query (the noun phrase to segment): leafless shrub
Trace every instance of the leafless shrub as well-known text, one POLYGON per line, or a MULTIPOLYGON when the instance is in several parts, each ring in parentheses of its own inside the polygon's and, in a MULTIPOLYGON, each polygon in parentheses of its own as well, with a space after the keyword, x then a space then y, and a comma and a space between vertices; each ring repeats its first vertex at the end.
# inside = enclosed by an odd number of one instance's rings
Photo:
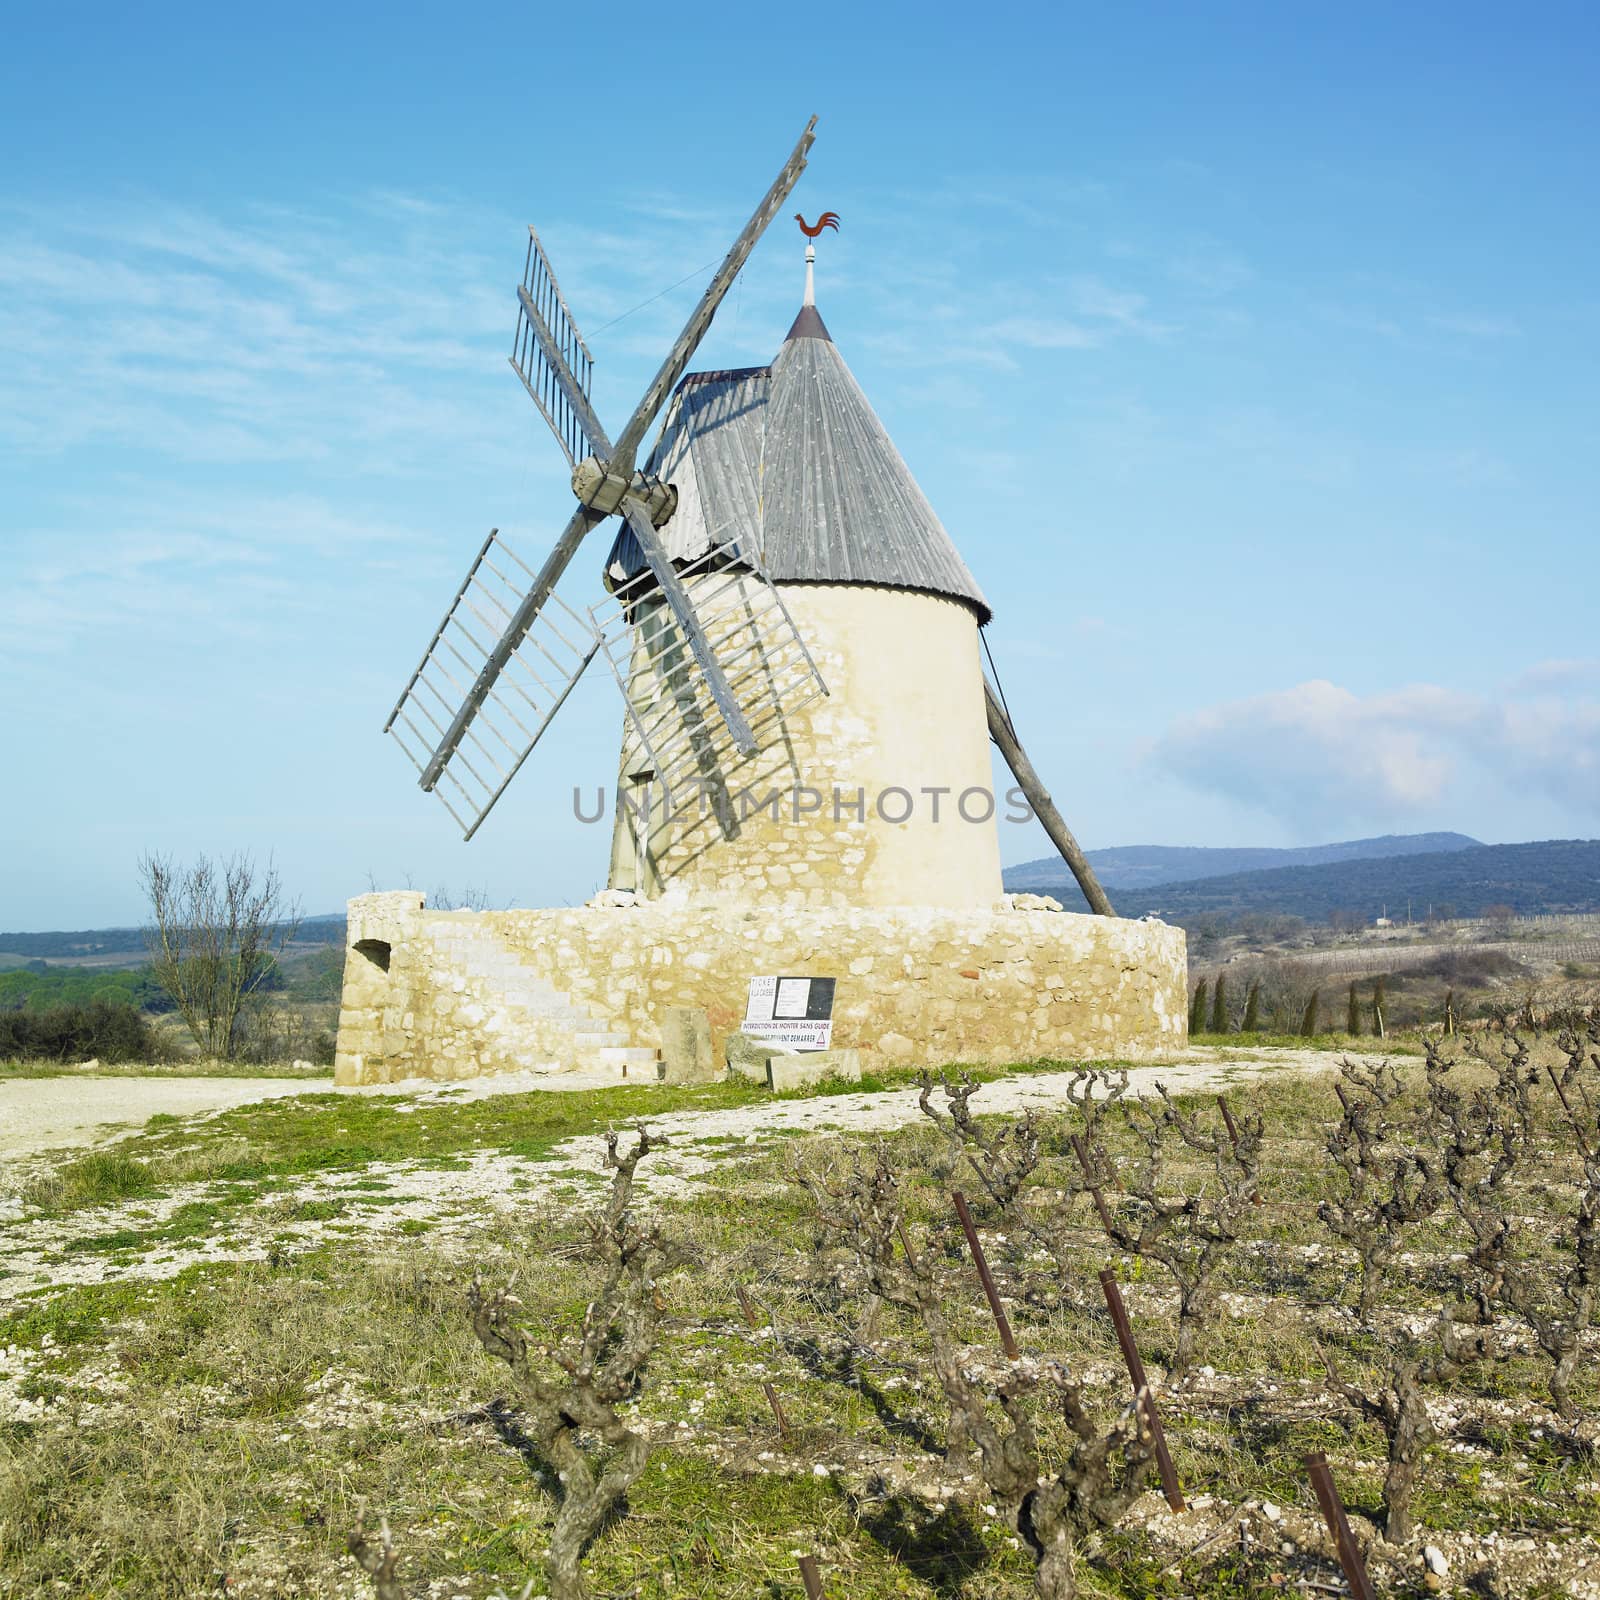
POLYGON ((1135 1405, 1103 1432, 1084 1408, 1081 1391, 1059 1364, 1025 1360, 1012 1364, 998 1383, 987 1383, 967 1366, 963 1349, 950 1329, 930 1270, 895 1244, 903 1226, 897 1181, 881 1151, 870 1168, 858 1160, 840 1182, 831 1184, 799 1166, 795 1174, 812 1197, 819 1222, 852 1252, 876 1295, 917 1317, 927 1338, 933 1368, 950 1408, 949 1460, 964 1465, 976 1454, 978 1471, 999 1509, 1036 1558, 1034 1593, 1043 1600, 1070 1600, 1075 1593, 1074 1551, 1088 1533, 1114 1525, 1145 1486, 1155 1457, 1150 1433, 1135 1405), (1048 1396, 1057 1401, 1074 1439, 1063 1464, 1046 1466, 1033 1415, 1034 1406, 1048 1396))
POLYGON ((616 1407, 636 1393, 658 1336, 660 1314, 665 1308, 658 1282, 688 1260, 684 1250, 636 1222, 631 1209, 633 1177, 639 1161, 664 1142, 640 1128, 634 1149, 619 1157, 616 1133, 608 1135, 607 1165, 615 1172, 609 1203, 592 1227, 592 1253, 606 1264, 606 1276, 572 1349, 532 1346, 513 1320, 519 1303, 505 1290, 487 1295, 476 1281, 468 1294, 473 1330, 485 1350, 511 1368, 525 1432, 535 1452, 556 1471, 561 1497, 551 1535, 547 1574, 552 1600, 581 1600, 588 1592, 580 1570, 583 1554, 648 1463, 647 1436, 625 1424, 616 1407), (534 1357, 558 1367, 560 1376, 548 1376, 535 1369, 534 1357))
POLYGON ((1340 1081, 1334 1085, 1343 1113, 1327 1134, 1326 1148, 1343 1180, 1343 1189, 1317 1206, 1320 1220, 1355 1252, 1359 1261, 1358 1310, 1363 1320, 1370 1317, 1384 1272, 1394 1257, 1403 1230, 1433 1215, 1445 1200, 1445 1188, 1433 1154, 1406 1137, 1418 1133, 1415 1111, 1406 1100, 1399 1076, 1389 1062, 1358 1063, 1346 1058, 1340 1062, 1340 1081))
MULTIPOLYGON (((1354 1250, 1361 1265, 1354 1338, 1346 1352, 1356 1374, 1375 1351, 1379 1357, 1375 1378, 1347 1375, 1330 1349, 1319 1347, 1331 1388, 1383 1429, 1388 1453, 1383 1490, 1385 1538, 1397 1544, 1410 1537, 1412 1500, 1424 1452, 1439 1436, 1427 1410, 1426 1389, 1448 1382, 1490 1353, 1491 1306, 1485 1294, 1461 1296, 1459 1283, 1446 1292, 1444 1304, 1420 1327, 1403 1319, 1380 1326, 1373 1321, 1377 1286, 1411 1233, 1436 1215, 1452 1193, 1452 1177, 1465 1183, 1469 1167, 1498 1141, 1504 1108, 1491 1094, 1469 1102, 1453 1087, 1433 1084, 1435 1057, 1430 1054, 1430 1093, 1426 1100, 1414 1103, 1391 1064, 1341 1062, 1337 1092, 1344 1114, 1328 1135, 1327 1148, 1344 1180, 1341 1192, 1319 1205, 1318 1215, 1331 1231, 1354 1250), (1455 1124, 1439 1113, 1445 1098, 1463 1113, 1455 1124)), ((1491 1167, 1499 1183, 1510 1167, 1491 1167)))
POLYGON ((1182 1380, 1192 1363, 1198 1334, 1216 1308, 1221 1275, 1233 1255, 1259 1191, 1259 1158, 1263 1129, 1260 1117, 1237 1121, 1237 1143, 1224 1128, 1208 1129, 1174 1102, 1160 1085, 1157 1107, 1128 1101, 1120 1109, 1127 1128, 1143 1148, 1143 1154, 1118 1163, 1098 1133, 1084 1141, 1091 1183, 1097 1190, 1097 1211, 1109 1240, 1120 1250, 1159 1262, 1171 1276, 1178 1294, 1178 1330, 1168 1367, 1169 1381, 1182 1380), (1168 1177, 1168 1141, 1172 1139, 1211 1160, 1205 1179, 1186 1193, 1168 1177), (1122 1193, 1108 1197, 1103 1191, 1114 1184, 1122 1193))
POLYGON ((1072 1299, 1079 1274, 1069 1268, 1072 1202, 1080 1194, 1091 1193, 1107 1237, 1119 1250, 1148 1257, 1166 1267, 1178 1291, 1178 1332, 1168 1376, 1181 1379, 1192 1363, 1198 1331, 1215 1308, 1220 1274, 1239 1237, 1247 1208, 1258 1199, 1262 1120, 1246 1116, 1232 1134, 1225 1128, 1207 1129, 1160 1088, 1160 1106, 1153 1109, 1125 1099, 1129 1077, 1085 1069, 1076 1074, 1067 1094, 1076 1114, 1050 1125, 1031 1113, 1008 1125, 988 1129, 971 1114, 972 1080, 944 1081, 945 1109, 933 1105, 934 1080, 922 1078, 921 1109, 947 1136, 946 1177, 962 1164, 970 1168, 1003 1216, 1052 1255, 1063 1296, 1072 1299), (1166 1144, 1170 1138, 1209 1158, 1210 1171, 1192 1193, 1175 1192, 1166 1172, 1166 1144), (1078 1161, 1064 1169, 1060 1202, 1052 1203, 1034 1181, 1048 1143, 1075 1151, 1078 1161), (1115 1114, 1144 1148, 1144 1158, 1118 1164, 1103 1135, 1106 1116, 1115 1114), (1122 1191, 1108 1201, 1107 1189, 1122 1191))
POLYGON ((375 1539, 363 1518, 347 1537, 347 1548, 362 1569, 372 1577, 375 1600, 407 1600, 405 1588, 398 1576, 398 1555, 386 1520, 382 1522, 379 1533, 375 1539))
POLYGON ((1387 1445, 1387 1463, 1382 1493, 1385 1512, 1384 1536, 1390 1543, 1402 1543, 1411 1536, 1410 1507, 1425 1450, 1440 1437, 1426 1409, 1426 1387, 1447 1383, 1488 1353, 1488 1332, 1478 1327, 1462 1334, 1452 1308, 1445 1311, 1418 1337, 1403 1327, 1385 1331, 1385 1339, 1397 1342, 1376 1383, 1363 1383, 1343 1376, 1335 1359, 1326 1348, 1321 1351, 1330 1387, 1383 1429, 1387 1445))
POLYGON ((1064 1118, 1045 1120, 1032 1110, 1010 1124, 990 1128, 971 1114, 971 1096, 981 1087, 965 1075, 959 1082, 940 1079, 946 1101, 943 1110, 933 1104, 934 1079, 922 1076, 919 1103, 924 1114, 945 1134, 948 1149, 939 1176, 951 1182, 960 1168, 969 1169, 1010 1227, 1008 1252, 1019 1275, 1025 1273, 1021 1240, 1025 1238, 1051 1255, 1055 1266, 1052 1283, 1042 1289, 1037 1280, 1023 1284, 1025 1293, 1037 1302, 1083 1304, 1086 1300, 1070 1249, 1072 1199, 1089 1191, 1092 1182, 1071 1156, 1046 1187, 1039 1179, 1042 1159, 1060 1155, 1096 1139, 1102 1117, 1128 1093, 1129 1072, 1082 1068, 1075 1072, 1064 1093, 1073 1111, 1064 1118))
POLYGON ((920 1110, 946 1135, 947 1155, 941 1176, 953 1178, 958 1167, 968 1165, 998 1210, 1009 1212, 1036 1173, 1043 1155, 1038 1114, 1031 1110, 1009 1125, 987 1129, 970 1111, 970 1100, 982 1086, 965 1073, 956 1081, 941 1077, 946 1106, 941 1110, 931 1102, 936 1081, 927 1072, 918 1077, 920 1110))
POLYGON ((1128 1069, 1104 1069, 1078 1068, 1065 1089, 1064 1097, 1073 1108, 1078 1125, 1076 1131, 1086 1140, 1093 1141, 1098 1132, 1101 1119, 1127 1096, 1130 1081, 1128 1069))
POLYGON ((1567 1029, 1555 1041, 1563 1064, 1547 1069, 1580 1162, 1575 1197, 1569 1204, 1562 1189, 1546 1189, 1543 1221, 1555 1223, 1548 1244, 1530 1238, 1528 1226, 1508 1210, 1505 1181, 1532 1143, 1531 1085, 1537 1081, 1528 1041, 1515 1032, 1498 1041, 1497 1056, 1482 1041, 1475 1041, 1475 1056, 1496 1071, 1492 1089, 1460 1090, 1451 1077, 1454 1064, 1431 1045, 1427 1056, 1431 1106, 1446 1141, 1446 1172, 1452 1204, 1471 1232, 1480 1296, 1509 1310, 1527 1326, 1550 1365, 1549 1389, 1556 1411, 1570 1421, 1580 1414, 1570 1391, 1586 1336, 1600 1310, 1600 1131, 1597 1127, 1596 1075, 1600 1072, 1600 1019, 1589 1018, 1583 1030, 1567 1029))

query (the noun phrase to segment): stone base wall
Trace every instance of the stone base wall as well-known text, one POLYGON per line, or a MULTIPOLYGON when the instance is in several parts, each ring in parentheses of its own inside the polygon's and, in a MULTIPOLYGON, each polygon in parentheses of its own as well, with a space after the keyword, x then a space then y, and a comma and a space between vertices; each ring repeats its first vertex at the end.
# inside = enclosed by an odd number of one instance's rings
POLYGON ((1101 918, 1002 903, 992 911, 962 911, 917 907, 849 909, 654 902, 532 911, 428 912, 416 894, 363 895, 350 903, 350 945, 336 1064, 337 1082, 358 1083, 411 1076, 454 1077, 531 1065, 557 1070, 583 1063, 551 1058, 548 1039, 519 1052, 507 1019, 519 1015, 517 982, 554 990, 638 1048, 658 1046, 666 1008, 689 1005, 707 1011, 718 1061, 728 1035, 740 1027, 750 977, 769 974, 836 978, 833 1043, 872 1062, 950 1063, 1150 1056, 1186 1044, 1186 951, 1183 931, 1158 922, 1101 918), (491 943, 516 959, 464 973, 449 957, 469 932, 475 945, 491 943))

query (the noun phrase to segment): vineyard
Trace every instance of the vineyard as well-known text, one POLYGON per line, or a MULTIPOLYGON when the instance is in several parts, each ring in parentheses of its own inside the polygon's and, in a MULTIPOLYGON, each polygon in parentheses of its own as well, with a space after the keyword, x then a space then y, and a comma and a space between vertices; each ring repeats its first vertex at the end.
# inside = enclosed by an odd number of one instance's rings
MULTIPOLYGON (((0 1595, 378 1596, 824 1596, 1021 1600, 1027 1595, 1600 1594, 1593 1317, 1600 1272, 1600 1023, 1558 1036, 1497 1033, 1397 1064, 1352 1058, 1331 1076, 1278 1075, 1207 1094, 1134 1096, 1121 1070, 1080 1071, 1050 1107, 985 1118, 985 1086, 960 1077, 922 1082, 920 1127, 687 1150, 644 1126, 610 1135, 601 1172, 495 1157, 504 1193, 488 1212, 449 1202, 449 1150, 393 1196, 358 1152, 384 1118, 413 1123, 415 1143, 446 1121, 342 1102, 341 1201, 270 1176, 265 1148, 219 1129, 217 1183, 149 1202, 148 1234, 96 1231, 92 1207, 59 1258, 126 1262, 125 1280, 23 1300, 0 1333, 31 1397, 0 1433, 0 1595), (281 1231, 227 1256, 248 1199, 281 1231), (160 1255, 197 1236, 216 1243, 166 1282, 160 1255), (355 1202, 402 1217, 386 1236, 357 1231, 355 1202)), ((312 1113, 279 1106, 258 1127, 312 1113)))

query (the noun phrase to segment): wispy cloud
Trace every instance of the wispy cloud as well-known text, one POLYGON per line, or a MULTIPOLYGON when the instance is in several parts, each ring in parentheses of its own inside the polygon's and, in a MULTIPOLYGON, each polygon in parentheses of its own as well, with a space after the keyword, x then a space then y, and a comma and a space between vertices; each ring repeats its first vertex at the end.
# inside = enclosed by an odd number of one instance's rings
POLYGON ((1195 787, 1272 815, 1304 829, 1346 826, 1355 819, 1400 822, 1465 802, 1470 788, 1489 783, 1536 790, 1585 817, 1600 817, 1600 679, 1593 662, 1545 662, 1528 669, 1502 696, 1490 697, 1423 683, 1361 696, 1324 679, 1196 711, 1174 721, 1153 748, 1154 762, 1195 787))
POLYGON ((389 195, 378 206, 384 249, 342 223, 249 210, 228 220, 170 206, 118 212, 7 207, 0 251, 0 355, 9 376, 0 405, 0 440, 19 453, 48 456, 97 441, 175 460, 316 459, 328 438, 339 437, 359 471, 400 434, 469 447, 481 430, 455 390, 486 367, 491 348, 509 344, 507 297, 479 263, 462 263, 432 205, 389 195))
POLYGON ((1508 693, 1519 696, 1536 696, 1545 694, 1574 693, 1588 689, 1600 695, 1600 657, 1551 660, 1537 664, 1517 676, 1508 686, 1508 693))
POLYGON ((1519 325, 1511 318, 1489 315, 1433 313, 1427 317, 1428 324, 1441 331, 1479 340, 1497 340, 1515 337, 1521 333, 1519 325))
POLYGON ((0 662, 73 656, 90 637, 120 636, 147 645, 157 639, 191 639, 196 648, 212 648, 217 629, 231 642, 242 636, 301 630, 307 612, 325 613, 347 603, 349 569, 380 570, 397 547, 407 552, 404 571, 445 579, 436 551, 441 537, 387 518, 363 518, 314 496, 299 494, 229 501, 225 508, 170 491, 160 512, 138 507, 118 513, 103 503, 87 502, 77 508, 79 534, 64 537, 61 528, 17 531, 8 581, 0 590, 0 662))

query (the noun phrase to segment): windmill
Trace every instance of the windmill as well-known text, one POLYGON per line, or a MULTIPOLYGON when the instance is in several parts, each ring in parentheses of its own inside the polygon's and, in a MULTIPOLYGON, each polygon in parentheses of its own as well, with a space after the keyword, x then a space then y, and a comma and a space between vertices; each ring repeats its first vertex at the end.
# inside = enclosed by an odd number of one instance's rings
POLYGON ((673 564, 656 533, 677 507, 673 487, 635 467, 639 447, 708 330, 720 303, 804 169, 817 119, 812 117, 783 167, 722 262, 668 355, 614 441, 605 431, 589 398, 593 359, 573 319, 537 232, 531 226, 511 363, 567 458, 578 508, 538 569, 525 564, 496 530, 491 531, 385 726, 418 769, 421 788, 437 794, 470 840, 597 654, 606 654, 624 686, 641 671, 626 635, 650 629, 655 641, 644 662, 687 684, 693 663, 733 748, 749 756, 771 723, 826 689, 749 542, 726 540, 689 571, 673 564), (553 592, 587 534, 613 514, 624 519, 649 574, 614 592, 609 608, 580 612, 553 592))
MULTIPOLYGON (((919 777, 988 772, 984 725, 1097 912, 1112 908, 1022 750, 1003 702, 978 664, 976 631, 989 607, 833 345, 814 303, 814 246, 807 242, 805 301, 779 357, 767 368, 685 375, 720 303, 803 172, 816 127, 812 117, 615 440, 605 432, 589 396, 593 362, 537 233, 531 226, 510 362, 565 455, 578 505, 547 557, 534 567, 491 530, 385 726, 470 840, 597 655, 605 658, 622 691, 626 721, 611 885, 658 893, 671 872, 720 892, 757 894, 800 880, 837 899, 858 887, 935 904, 991 904, 999 892, 998 844, 972 836, 933 845, 900 823, 839 832, 831 858, 840 889, 819 878, 810 835, 741 812, 756 776, 806 789, 847 747, 874 760, 883 748, 904 748, 919 777), (581 610, 554 592, 585 537, 613 515, 622 522, 605 567, 607 599, 581 610), (930 703, 918 710, 912 698, 864 717, 870 672, 850 635, 876 636, 930 703), (831 718, 814 712, 831 688, 784 595, 807 611, 849 701, 831 718), (902 730, 950 718, 956 731, 907 747, 902 730), (883 609, 891 591, 917 597, 920 608, 901 617, 883 609), (875 595, 869 615, 850 614, 846 589, 875 595), (661 435, 642 468, 640 447, 665 409, 661 435), (628 816, 619 799, 631 784, 647 796, 628 816), (959 618, 925 603, 955 601, 959 618), (838 590, 819 605, 814 588, 838 590)), ((831 211, 813 225, 798 219, 809 242, 839 221, 831 211)), ((941 781, 922 792, 956 792, 941 781)))

